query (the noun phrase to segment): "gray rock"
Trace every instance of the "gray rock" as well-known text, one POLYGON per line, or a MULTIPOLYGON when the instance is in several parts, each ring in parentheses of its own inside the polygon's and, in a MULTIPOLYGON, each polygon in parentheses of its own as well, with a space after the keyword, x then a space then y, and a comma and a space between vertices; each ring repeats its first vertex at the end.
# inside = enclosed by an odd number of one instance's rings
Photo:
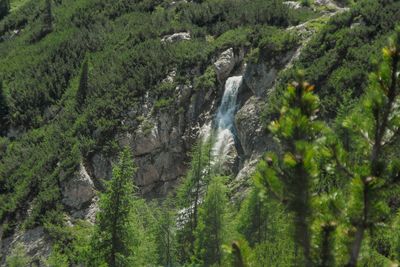
POLYGON ((175 81, 176 73, 176 69, 172 70, 162 82, 167 83, 173 83, 175 81))
POLYGON ((93 171, 94 178, 99 179, 111 179, 112 175, 112 168, 110 159, 109 159, 102 154, 100 153, 95 153, 91 159, 91 164, 93 171))
POLYGON ((133 153, 135 156, 139 156, 147 154, 162 146, 161 138, 156 122, 147 120, 140 125, 135 134, 134 140, 132 142, 133 153))
POLYGON ((257 155, 257 156, 250 160, 246 160, 236 176, 230 184, 230 188, 232 193, 232 198, 231 200, 236 203, 241 203, 245 197, 249 188, 250 188, 251 180, 250 178, 255 171, 258 163, 261 157, 261 155, 257 155))
POLYGON ((63 197, 62 202, 69 207, 78 210, 82 208, 86 204, 90 202, 95 195, 94 185, 91 179, 82 163, 81 163, 78 170, 75 175, 72 179, 70 179, 63 184, 62 185, 62 193, 63 197))
POLYGON ((325 5, 331 4, 331 1, 329 0, 315 0, 314 3, 314 4, 322 6, 325 5))
MULTIPOLYGON (((43 227, 35 227, 37 228, 30 229, 23 232, 19 232, 15 234, 11 237, 3 239, 1 243, 1 255, 5 256, 9 256, 11 253, 13 248, 19 243, 23 245, 25 249, 27 256, 31 257, 33 262, 38 263, 34 266, 45 266, 42 258, 47 258, 51 252, 51 244, 44 231, 43 227)), ((2 257, 2 262, 0 262, 0 266, 5 266, 5 261, 6 257, 2 257)))
POLYGON ((180 33, 175 33, 171 35, 167 35, 162 38, 161 41, 164 43, 172 43, 187 40, 191 40, 191 36, 189 32, 178 32, 180 33))
POLYGON ((275 83, 278 74, 292 58, 296 51, 290 51, 283 55, 276 55, 272 57, 267 61, 263 61, 255 63, 249 63, 246 68, 245 72, 243 76, 243 81, 246 87, 250 89, 255 96, 262 98, 266 96, 268 89, 271 89, 275 83))
POLYGON ((244 53, 243 48, 239 50, 238 54, 235 54, 233 48, 229 48, 220 54, 220 55, 214 64, 214 66, 217 76, 217 78, 221 84, 222 83, 226 80, 225 79, 229 77, 233 69, 242 61, 244 57, 244 53))
POLYGON ((286 5, 290 8, 295 9, 300 9, 302 7, 300 2, 290 1, 286 1, 282 3, 286 5))
POLYGON ((250 158, 261 154, 265 151, 271 148, 271 139, 266 135, 266 131, 261 123, 260 118, 263 102, 262 100, 253 96, 249 99, 246 102, 237 113, 235 117, 235 120, 238 138, 243 149, 245 158, 250 158))
POLYGON ((95 196, 91 199, 90 205, 86 208, 82 209, 72 212, 71 217, 71 218, 85 220, 93 224, 94 224, 96 219, 96 215, 99 210, 99 205, 98 207, 99 201, 99 197, 95 196))
MULTIPOLYGON (((171 184, 184 174, 186 169, 184 162, 186 155, 184 148, 184 143, 182 139, 182 132, 179 126, 179 118, 173 113, 163 112, 152 118, 146 120, 151 121, 151 127, 146 128, 141 125, 131 137, 130 144, 132 150, 135 158, 135 162, 138 167, 135 179, 136 185, 140 187, 142 193, 147 194, 153 191, 166 191, 165 184, 171 184)), ((182 93, 182 98, 185 98, 185 93, 182 93)))
POLYGON ((235 61, 235 57, 234 53, 233 48, 230 48, 223 52, 222 52, 218 59, 214 64, 217 76, 219 81, 222 81, 226 79, 234 68, 236 63, 235 61))

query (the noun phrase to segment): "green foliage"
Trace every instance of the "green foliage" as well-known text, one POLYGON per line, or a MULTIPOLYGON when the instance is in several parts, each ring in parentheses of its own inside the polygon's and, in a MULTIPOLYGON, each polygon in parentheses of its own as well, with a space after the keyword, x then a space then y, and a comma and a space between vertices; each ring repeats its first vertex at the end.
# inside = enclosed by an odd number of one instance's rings
POLYGON ((87 260, 90 250, 90 238, 94 228, 92 224, 86 221, 79 220, 74 222, 73 226, 66 225, 66 223, 61 224, 47 223, 45 226, 46 233, 55 241, 52 248, 52 252, 46 263, 51 266, 58 266, 57 263, 61 266, 68 266, 71 264, 79 264, 83 263, 87 260))
POLYGON ((10 0, 2 0, 0 3, 0 20, 4 18, 5 16, 9 14, 10 10, 10 0))
POLYGON ((314 87, 305 82, 300 74, 297 82, 289 85, 283 99, 283 103, 280 119, 272 122, 269 128, 274 135, 278 138, 279 143, 282 147, 282 156, 271 155, 267 160, 268 165, 264 171, 266 175, 260 175, 257 183, 263 185, 273 194, 279 199, 287 201, 287 205, 290 211, 294 212, 294 239, 296 243, 302 250, 303 257, 296 259, 304 265, 309 265, 311 261, 310 251, 311 247, 310 221, 311 211, 310 199, 311 195, 310 189, 312 180, 318 172, 314 157, 314 148, 313 143, 316 139, 323 126, 321 123, 312 119, 315 115, 317 111, 319 101, 317 97, 312 94, 314 87))
POLYGON ((132 179, 135 170, 130 152, 127 148, 122 151, 118 164, 113 167, 113 177, 108 186, 107 192, 101 196, 100 210, 97 216, 97 222, 95 231, 93 235, 90 256, 88 264, 91 266, 99 266, 106 263, 109 266, 127 266, 132 262, 134 241, 135 239, 132 222, 133 207, 134 187, 132 179))
POLYGON ((178 190, 178 207, 185 209, 185 218, 183 218, 183 224, 177 234, 178 246, 178 250, 180 253, 178 256, 180 262, 188 262, 194 251, 195 235, 195 230, 198 224, 199 210, 199 206, 206 187, 210 179, 210 163, 211 143, 210 141, 203 143, 203 140, 199 140, 197 144, 194 146, 192 154, 191 165, 183 183, 178 190))
POLYGON ((69 265, 67 256, 60 253, 60 248, 56 247, 58 246, 53 246, 51 255, 49 257, 46 262, 47 265, 53 267, 68 267, 69 265))
POLYGON ((79 86, 76 95, 76 99, 77 109, 81 111, 83 110, 86 98, 88 94, 89 65, 88 60, 89 59, 86 59, 83 64, 81 71, 79 82, 79 86))
POLYGON ((397 184, 393 177, 397 177, 398 167, 394 167, 395 172, 391 172, 392 166, 397 166, 396 152, 397 153, 396 145, 398 137, 396 133, 400 126, 397 116, 399 111, 396 104, 400 94, 400 90, 398 73, 400 58, 400 28, 397 34, 390 39, 388 46, 383 49, 383 61, 377 72, 371 74, 369 86, 359 105, 355 110, 342 124, 351 132, 352 144, 351 156, 347 165, 351 166, 349 174, 352 181, 350 186, 349 219, 355 231, 353 243, 350 248, 349 266, 356 266, 364 237, 364 233, 369 229, 375 228, 380 223, 385 223, 390 213, 385 190, 397 184), (361 108, 364 113, 358 113, 361 108))
MULTIPOLYGON (((48 0, 37 1, 27 0, 13 0, 10 14, 0 20, 0 79, 2 83, 1 98, 1 134, 5 134, 4 125, 18 133, 0 153, 0 200, 9 199, 0 203, 0 221, 7 219, 7 236, 16 228, 16 218, 23 218, 25 227, 29 228, 47 221, 60 222, 64 208, 61 202, 60 183, 72 177, 80 161, 86 161, 94 152, 99 151, 115 155, 119 149, 114 138, 116 133, 129 127, 119 123, 126 118, 127 111, 141 107, 145 94, 154 100, 154 111, 163 111, 176 106, 175 82, 163 85, 164 77, 173 70, 177 70, 176 82, 183 81, 208 89, 215 83, 215 72, 209 67, 212 60, 224 49, 230 47, 239 48, 253 46, 252 39, 255 29, 265 27, 267 23, 279 27, 291 24, 293 13, 280 1, 253 1, 241 0, 235 1, 225 0, 179 3, 169 7, 170 1, 135 1, 81 0, 72 2, 48 0), (192 40, 166 44, 159 41, 163 36, 178 31, 191 32, 192 40), (90 81, 86 83, 85 74, 86 70, 85 55, 90 55, 90 81), (204 73, 203 77, 198 79, 191 71, 195 68, 204 73), (27 214, 23 212, 30 202, 34 212, 27 214), (3 112, 3 107, 7 107, 7 112, 3 112)), ((176 107, 177 111, 182 112, 184 107, 176 107)))
POLYGON ((203 75, 195 78, 194 83, 194 88, 197 90, 202 90, 206 91, 214 89, 216 87, 217 79, 215 70, 213 66, 209 66, 206 70, 203 75))
MULTIPOLYGON (((210 143, 199 143, 193 152, 189 171, 178 191, 178 203, 164 203, 159 209, 134 196, 132 161, 126 150, 114 170, 114 176, 102 198, 98 221, 95 228, 74 220, 74 226, 67 226, 60 185, 75 175, 78 165, 98 150, 114 156, 119 149, 114 136, 128 127, 121 124, 129 110, 139 110, 144 98, 154 99, 154 111, 166 111, 177 105, 175 87, 181 84, 192 84, 196 90, 211 90, 217 85, 215 70, 210 64, 222 50, 233 47, 235 51, 251 51, 247 58, 250 64, 272 59, 298 47, 298 40, 284 28, 318 15, 310 9, 291 10, 280 1, 214 0, 180 2, 170 5, 172 1, 87 0, 69 1, 28 1, 17 1, 8 15, 9 6, 0 6, 0 119, 2 136, 9 129, 20 129, 14 139, 0 137, 0 219, 5 238, 13 234, 22 219, 22 229, 44 224, 46 232, 56 244, 48 263, 53 266, 85 265, 92 266, 173 266, 192 263, 243 266, 284 266, 303 265, 310 261, 319 266, 349 265, 376 266, 388 265, 399 261, 398 212, 399 205, 398 114, 398 88, 391 90, 397 72, 393 68, 399 41, 395 38, 385 51, 384 64, 367 81, 367 73, 375 68, 372 60, 399 18, 399 1, 359 0, 350 11, 335 16, 323 27, 326 18, 312 22, 319 32, 308 44, 296 64, 317 87, 320 104, 309 85, 301 80, 286 90, 287 82, 297 77, 294 70, 288 70, 281 78, 267 106, 279 106, 280 117, 268 128, 280 144, 280 152, 267 154, 259 164, 254 175, 254 185, 242 205, 235 221, 227 225, 227 190, 217 178, 210 183, 210 143), (191 32, 191 41, 161 43, 162 36, 180 31, 191 32), (319 108, 322 117, 334 120, 330 129, 314 119, 319 108), (174 82, 165 82, 165 76, 173 70, 177 72, 174 82), (85 56, 90 54, 90 68, 85 56), (361 104, 353 104, 361 96, 361 104), (204 75, 197 77, 193 70, 204 75)), ((27 264, 22 250, 6 259, 19 267, 27 264)), ((149 132, 154 125, 139 115, 133 125, 142 125, 144 132, 149 132)))
POLYGON ((213 177, 208 187, 204 200, 199 209, 199 218, 195 233, 195 248, 194 261, 203 266, 211 266, 215 264, 220 265, 222 261, 223 252, 222 251, 222 245, 226 239, 226 229, 228 209, 228 202, 223 177, 213 177))
POLYGON ((9 118, 9 113, 8 106, 6 98, 4 91, 3 85, 1 79, 0 81, 0 126, 0 135, 5 135, 7 131, 9 118))
MULTIPOLYGON (((295 68, 304 70, 307 80, 318 88, 317 93, 321 100, 320 112, 322 118, 333 119, 337 114, 337 107, 346 102, 345 96, 350 95, 354 99, 360 97, 366 90, 368 86, 368 73, 374 70, 374 59, 378 58, 380 49, 384 44, 388 34, 394 29, 396 24, 400 19, 398 11, 400 7, 400 1, 386 1, 360 0, 348 11, 333 17, 310 41, 302 52, 293 69, 283 73, 278 86, 277 94, 283 92, 289 82, 296 78, 295 68)), ((276 98, 270 97, 267 106, 280 108, 280 95, 276 98)), ((267 113, 276 113, 275 109, 267 113)))
POLYGON ((21 243, 17 243, 11 252, 11 253, 6 259, 6 263, 8 267, 24 267, 29 265, 30 259, 26 254, 25 248, 23 244, 21 243))
POLYGON ((176 266, 177 262, 177 252, 176 227, 176 215, 174 203, 171 203, 173 197, 168 197, 160 207, 152 207, 154 215, 156 219, 154 223, 155 227, 155 236, 157 247, 157 255, 159 256, 158 263, 159 265, 168 267, 172 266, 176 266))
MULTIPOLYGON (((254 185, 243 203, 237 217, 237 224, 238 232, 244 236, 251 246, 251 250, 248 252, 247 261, 251 266, 261 266, 265 265, 272 266, 289 266, 293 264, 294 260, 294 244, 292 240, 291 218, 288 215, 283 205, 275 199, 263 193, 262 189, 254 185)), ((253 178, 260 179, 260 175, 263 175, 263 169, 265 168, 264 161, 261 161, 258 166, 253 178)))
POLYGON ((171 106, 174 101, 172 98, 162 98, 158 100, 157 100, 154 105, 154 108, 157 110, 167 109, 167 108, 171 107, 171 106))

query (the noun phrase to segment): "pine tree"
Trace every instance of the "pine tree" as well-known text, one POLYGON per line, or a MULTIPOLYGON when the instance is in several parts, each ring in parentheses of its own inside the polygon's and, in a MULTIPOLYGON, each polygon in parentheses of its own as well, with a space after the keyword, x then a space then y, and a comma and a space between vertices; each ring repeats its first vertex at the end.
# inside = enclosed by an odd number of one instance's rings
POLYGON ((335 253, 336 237, 336 231, 339 219, 342 215, 341 212, 344 208, 340 199, 342 199, 343 195, 336 193, 330 194, 326 193, 318 196, 314 196, 313 203, 314 213, 313 234, 315 242, 315 260, 314 264, 323 267, 336 266, 336 262, 337 262, 335 253))
POLYGON ((303 75, 299 73, 297 82, 290 84, 284 95, 284 100, 279 120, 272 122, 269 128, 276 137, 280 144, 282 152, 278 156, 272 153, 267 156, 266 163, 268 165, 263 171, 263 175, 259 176, 257 183, 263 186, 278 199, 286 203, 288 208, 294 215, 294 239, 297 246, 297 260, 300 266, 309 266, 312 264, 311 257, 311 244, 310 221, 311 214, 310 195, 311 182, 317 173, 317 167, 314 161, 314 142, 323 128, 323 124, 314 120, 317 110, 319 102, 317 96, 312 94, 314 87, 303 81, 303 75))
POLYGON ((101 196, 100 210, 97 216, 96 228, 92 240, 92 249, 88 264, 91 266, 99 266, 106 264, 111 267, 122 266, 129 266, 133 256, 134 240, 134 226, 132 222, 134 191, 133 178, 135 170, 130 150, 126 147, 122 152, 118 163, 113 168, 113 177, 108 186, 107 192, 101 196))
POLYGON ((78 89, 76 95, 76 100, 77 110, 82 112, 88 92, 88 84, 89 66, 88 59, 86 58, 83 63, 80 75, 79 84, 78 89))
POLYGON ((349 220, 353 228, 353 240, 350 248, 348 266, 356 266, 367 230, 372 230, 380 225, 387 217, 389 208, 387 204, 385 192, 397 183, 400 171, 397 149, 400 133, 399 107, 398 103, 400 91, 399 76, 400 48, 400 28, 396 35, 390 39, 389 45, 383 49, 383 61, 377 72, 370 75, 370 84, 366 93, 363 97, 361 103, 349 117, 342 123, 351 133, 351 139, 353 146, 349 152, 347 166, 349 166, 347 173, 352 180, 350 187, 351 197, 349 201, 349 220))
POLYGON ((7 131, 9 120, 9 111, 6 99, 4 92, 2 81, 0 81, 0 136, 3 135, 5 135, 7 131))
POLYGON ((2 19, 9 14, 10 10, 10 0, 1 0, 0 3, 0 20, 2 19))
POLYGON ((228 205, 225 186, 222 177, 214 177, 211 182, 208 188, 204 201, 201 206, 199 214, 199 220, 195 234, 196 239, 195 244, 195 261, 204 266, 210 266, 214 264, 220 265, 222 260, 222 245, 226 236, 225 229, 226 225, 227 205, 228 205))

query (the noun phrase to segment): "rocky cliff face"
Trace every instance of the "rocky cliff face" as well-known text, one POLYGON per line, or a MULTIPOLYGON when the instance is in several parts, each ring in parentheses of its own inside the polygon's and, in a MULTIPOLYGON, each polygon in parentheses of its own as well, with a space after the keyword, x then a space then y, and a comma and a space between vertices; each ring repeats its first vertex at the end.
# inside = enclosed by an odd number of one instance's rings
MULTIPOLYGON (((221 100, 224 85, 227 78, 234 75, 243 75, 243 82, 239 92, 238 106, 235 118, 237 161, 236 166, 232 166, 230 172, 240 180, 248 177, 255 164, 263 152, 274 147, 273 141, 267 135, 260 118, 265 100, 269 93, 273 89, 281 71, 289 67, 299 54, 301 47, 278 54, 265 56, 269 51, 263 51, 256 63, 244 64, 245 50, 230 48, 221 52, 213 63, 219 85, 214 88, 206 89, 201 88, 194 89, 192 84, 178 84, 175 89, 174 100, 180 108, 179 112, 173 109, 156 110, 148 96, 143 100, 142 107, 135 107, 127 116, 122 123, 129 124, 133 117, 141 116, 143 118, 134 130, 116 134, 115 138, 120 145, 131 147, 138 168, 134 179, 142 194, 150 198, 164 196, 169 192, 186 173, 190 148, 199 136, 202 130, 213 123, 217 108, 221 100)), ((112 174, 112 163, 114 158, 106 156, 100 153, 95 153, 86 163, 89 175, 95 181, 101 179, 110 179, 112 174)), ((313 33, 304 26, 289 29, 305 41, 313 33)), ((64 192, 66 194, 65 201, 71 198, 79 201, 80 197, 71 196, 79 192, 66 186, 64 192)), ((170 74, 164 79, 163 83, 175 83, 176 70, 172 70, 170 74)), ((87 198, 90 198, 94 190, 82 189, 81 193, 86 195, 85 190, 89 192, 87 198)), ((168 41, 185 41, 175 37, 168 41)), ((193 68, 192 73, 199 75, 198 70, 193 68)), ((85 185, 96 187, 94 182, 85 185)), ((80 204, 71 203, 73 208, 80 204)))

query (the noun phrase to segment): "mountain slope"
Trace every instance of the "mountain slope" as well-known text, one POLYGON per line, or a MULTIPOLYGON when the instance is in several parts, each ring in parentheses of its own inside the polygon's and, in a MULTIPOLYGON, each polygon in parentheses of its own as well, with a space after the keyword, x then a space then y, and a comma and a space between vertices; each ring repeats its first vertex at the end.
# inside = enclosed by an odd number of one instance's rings
MULTIPOLYGON (((319 88, 318 93, 322 100, 322 117, 331 122, 365 90, 367 73, 372 70, 371 55, 376 55, 400 18, 399 1, 361 1, 348 11, 331 4, 295 9, 281 1, 243 0, 233 2, 226 0, 202 1, 110 1, 102 0, 74 1, 58 0, 54 1, 13 1, 10 15, 0 21, 0 77, 7 106, 7 113, 0 130, 4 133, 0 140, 0 239, 4 240, 5 254, 12 240, 29 239, 23 232, 36 231, 41 238, 51 238, 51 226, 65 225, 65 215, 71 223, 78 219, 93 220, 96 209, 97 193, 105 189, 104 180, 110 179, 112 163, 123 145, 131 147, 138 170, 134 180, 146 198, 163 197, 175 187, 187 171, 189 160, 188 153, 202 131, 212 122, 222 97, 226 78, 235 75, 243 75, 243 84, 239 91, 235 125, 237 133, 235 158, 227 170, 234 178, 229 185, 239 200, 260 155, 275 146, 262 126, 275 117, 281 94, 288 81, 293 80, 295 67, 304 69, 308 79, 319 88), (89 62, 85 98, 79 97, 82 64, 86 58, 89 62)), ((38 251, 33 248, 29 254, 48 254, 48 247, 38 251)))

